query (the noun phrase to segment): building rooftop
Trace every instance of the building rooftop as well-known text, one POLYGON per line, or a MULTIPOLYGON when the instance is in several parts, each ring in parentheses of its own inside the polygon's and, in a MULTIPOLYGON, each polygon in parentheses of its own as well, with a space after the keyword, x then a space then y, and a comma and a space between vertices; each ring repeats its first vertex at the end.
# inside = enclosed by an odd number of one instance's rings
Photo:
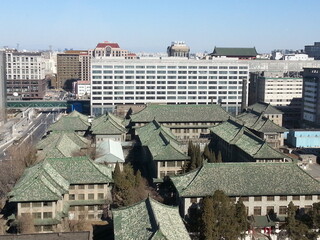
POLYGON ((258 132, 268 133, 273 132, 282 133, 287 131, 287 129, 276 124, 272 121, 266 117, 264 116, 264 112, 259 113, 259 112, 249 110, 237 116, 237 119, 241 120, 247 128, 254 130, 258 132))
POLYGON ((247 107, 248 110, 253 111, 260 113, 269 114, 282 114, 284 113, 273 106, 267 103, 263 102, 259 102, 257 103, 256 103, 247 107))
POLYGON ((136 134, 139 138, 142 146, 147 146, 154 160, 186 160, 190 158, 185 154, 183 152, 180 148, 180 143, 177 141, 175 136, 171 133, 170 129, 160 125, 156 120, 154 120, 142 127, 136 128, 136 134))
POLYGON ((228 143, 234 145, 255 159, 285 159, 285 158, 289 159, 290 158, 286 155, 268 145, 265 141, 258 137, 242 124, 237 121, 229 119, 229 120, 216 126, 210 128, 210 131, 228 143))
POLYGON ((213 51, 210 55, 213 56, 217 56, 242 57, 256 57, 258 54, 255 48, 225 48, 215 47, 213 51))
POLYGON ((117 44, 119 43, 112 43, 110 42, 106 41, 102 43, 98 43, 96 47, 97 48, 104 48, 108 46, 110 46, 112 48, 119 48, 121 47, 117 44))
POLYGON ((215 122, 213 123, 225 121, 231 116, 219 105, 214 104, 204 105, 197 105, 189 104, 191 105, 184 104, 172 105, 150 104, 145 108, 137 113, 130 116, 132 122, 150 122, 155 119, 160 123, 171 122, 215 122))
POLYGON ((121 144, 121 142, 117 142, 110 139, 107 139, 99 144, 97 147, 96 151, 98 155, 98 156, 95 160, 96 163, 115 163, 119 162, 120 163, 125 163, 123 151, 121 144))
POLYGON ((313 178, 295 163, 250 163, 206 163, 201 167, 186 174, 169 177, 178 191, 180 197, 195 197, 212 196, 216 190, 222 190, 229 196, 256 196, 279 195, 299 195, 320 194, 320 182, 313 178))
POLYGON ((48 158, 41 162, 25 170, 22 176, 9 194, 9 201, 13 202, 34 201, 54 201, 62 199, 62 195, 68 193, 69 185, 72 184, 89 184, 108 183, 112 182, 112 170, 106 166, 97 164, 87 157, 73 157, 71 158, 48 158))
POLYGON ((134 239, 139 240, 143 240, 147 239, 158 240, 162 239, 170 240, 191 239, 180 216, 178 208, 165 205, 158 202, 149 197, 149 198, 131 206, 114 210, 113 209, 114 225, 114 231, 115 239, 128 240, 134 239))
POLYGON ((48 130, 51 131, 86 131, 89 129, 90 125, 90 123, 88 121, 88 117, 76 111, 73 111, 73 112, 66 116, 61 117, 59 120, 51 125, 48 130))
POLYGON ((107 112, 107 113, 98 117, 93 120, 91 130, 93 135, 112 134, 120 134, 127 133, 127 130, 125 126, 125 120, 118 117, 112 114, 107 112))
POLYGON ((52 132, 46 137, 41 140, 36 146, 36 150, 43 150, 39 153, 39 157, 42 159, 46 157, 52 158, 59 157, 57 158, 66 157, 72 157, 76 153, 81 151, 81 149, 87 149, 90 144, 90 140, 80 136, 77 133, 69 131, 71 132, 52 132))

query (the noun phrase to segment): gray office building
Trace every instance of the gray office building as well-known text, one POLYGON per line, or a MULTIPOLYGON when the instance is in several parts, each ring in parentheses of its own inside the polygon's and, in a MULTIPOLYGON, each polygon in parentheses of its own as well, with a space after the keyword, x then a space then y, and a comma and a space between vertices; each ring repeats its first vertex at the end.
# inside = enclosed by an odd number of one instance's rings
POLYGON ((4 51, 0 51, 0 126, 4 124, 6 120, 6 82, 5 65, 6 67, 5 60, 5 53, 4 51))

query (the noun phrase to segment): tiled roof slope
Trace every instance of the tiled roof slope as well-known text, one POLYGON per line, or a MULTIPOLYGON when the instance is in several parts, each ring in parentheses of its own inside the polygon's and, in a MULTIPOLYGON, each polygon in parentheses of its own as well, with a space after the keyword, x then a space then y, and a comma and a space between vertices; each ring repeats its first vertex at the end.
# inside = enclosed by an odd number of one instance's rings
POLYGON ((147 146, 152 154, 153 160, 185 160, 190 158, 182 152, 180 148, 179 144, 175 137, 168 128, 162 126, 155 120, 142 127, 136 128, 136 134, 138 135, 141 142, 142 146, 147 146))
POLYGON ((119 134, 126 133, 127 129, 125 128, 125 124, 123 119, 119 118, 114 115, 110 113, 107 113, 93 120, 91 129, 92 133, 96 135, 99 134, 119 134))
POLYGON ((87 157, 75 157, 71 158, 48 158, 34 166, 25 170, 24 174, 22 176, 9 194, 11 202, 32 201, 52 201, 61 199, 63 194, 68 192, 69 186, 71 184, 83 184, 106 183, 112 182, 112 174, 111 169, 103 165, 99 165, 95 163, 87 157))
POLYGON ((196 105, 192 104, 188 105, 184 104, 172 105, 165 105, 151 104, 139 112, 130 116, 133 122, 149 122, 155 119, 160 123, 167 122, 221 122, 226 120, 231 116, 219 105, 214 104, 204 105, 196 105))
POLYGON ((166 240, 164 239, 171 240, 190 239, 189 235, 181 219, 178 208, 165 205, 158 202, 150 198, 146 199, 132 206, 115 210, 113 210, 114 224, 114 230, 115 240, 129 240, 133 239, 138 240, 166 240))
POLYGON ((282 133, 287 131, 287 129, 280 126, 276 124, 272 121, 266 117, 263 116, 264 112, 260 113, 253 111, 247 111, 237 116, 237 119, 243 121, 245 126, 258 132, 268 133, 273 132, 282 133))
POLYGON ((320 183, 300 168, 297 164, 291 163, 205 163, 202 167, 186 174, 170 177, 178 192, 180 197, 200 197, 213 195, 216 190, 222 190, 229 196, 255 196, 278 195, 299 195, 320 194, 320 183))
POLYGON ((79 112, 75 110, 68 114, 69 117, 80 117, 82 120, 87 122, 88 120, 88 116, 80 113, 81 112, 79 112))
POLYGON ((275 159, 285 158, 289 158, 288 156, 275 149, 271 147, 264 141, 255 135, 250 131, 243 125, 236 121, 229 119, 229 120, 216 126, 210 128, 210 131, 225 141, 236 146, 240 149, 248 154, 254 158, 275 159))
POLYGON ((39 154, 43 157, 55 158, 66 157, 72 157, 74 153, 78 152, 82 149, 88 148, 90 141, 74 132, 52 132, 45 138, 40 141, 36 146, 37 150, 41 150, 43 151, 39 154))
POLYGON ((90 125, 87 120, 83 119, 85 118, 76 114, 72 114, 71 116, 69 115, 61 117, 58 121, 54 123, 49 127, 49 131, 86 131, 89 129, 90 125))
POLYGON ((269 104, 264 102, 260 102, 256 103, 247 107, 247 109, 260 113, 264 112, 266 114, 283 114, 283 112, 281 111, 269 104))
POLYGON ((235 57, 237 56, 241 57, 242 56, 252 57, 256 57, 258 54, 255 48, 225 48, 215 47, 214 51, 209 55, 218 56, 231 56, 235 57))
POLYGON ((120 163, 125 163, 123 151, 121 144, 121 142, 114 141, 110 139, 106 139, 108 140, 103 141, 98 145, 97 150, 98 155, 99 155, 95 160, 96 163, 115 163, 119 162, 120 163))

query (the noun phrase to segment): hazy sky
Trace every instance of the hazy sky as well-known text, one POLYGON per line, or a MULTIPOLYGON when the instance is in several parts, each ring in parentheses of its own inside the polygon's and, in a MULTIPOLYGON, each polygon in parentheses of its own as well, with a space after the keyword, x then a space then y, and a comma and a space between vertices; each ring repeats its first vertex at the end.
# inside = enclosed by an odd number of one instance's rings
POLYGON ((50 44, 55 49, 71 48, 76 49, 85 49, 94 48, 98 42, 107 41, 118 42, 121 47, 133 52, 165 52, 168 45, 173 41, 185 41, 190 47, 192 52, 211 52, 215 46, 222 47, 256 47, 257 51, 261 53, 270 51, 274 49, 303 49, 307 45, 320 40, 320 16, 319 12, 320 0, 183 0, 59 0, 0 0, 0 48, 3 46, 16 47, 19 42, 19 49, 35 50, 40 49, 48 49, 50 44))

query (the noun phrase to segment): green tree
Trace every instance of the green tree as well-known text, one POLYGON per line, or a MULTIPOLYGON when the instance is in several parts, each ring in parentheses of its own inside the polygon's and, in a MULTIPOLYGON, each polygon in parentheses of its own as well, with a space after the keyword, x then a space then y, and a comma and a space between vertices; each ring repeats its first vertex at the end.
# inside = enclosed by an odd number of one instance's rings
POLYGON ((287 230, 288 237, 292 240, 305 240, 307 239, 306 234, 308 233, 308 229, 307 226, 302 223, 298 220, 296 218, 296 208, 293 203, 292 201, 288 204, 287 215, 284 228, 287 230))
POLYGON ((209 152, 208 161, 209 163, 213 163, 217 162, 216 157, 214 152, 210 150, 209 152))
POLYGON ((203 154, 203 158, 209 160, 210 152, 208 145, 207 143, 204 148, 203 154))
POLYGON ((213 206, 213 198, 211 197, 204 197, 203 202, 201 214, 201 222, 200 235, 200 239, 211 240, 213 240, 213 230, 214 226, 213 221, 214 217, 213 206))
POLYGON ((218 155, 216 161, 216 162, 221 163, 222 161, 222 154, 220 150, 218 153, 218 155))
POLYGON ((235 206, 235 214, 236 220, 238 223, 239 230, 241 234, 248 230, 248 225, 246 209, 241 198, 240 197, 235 206))

